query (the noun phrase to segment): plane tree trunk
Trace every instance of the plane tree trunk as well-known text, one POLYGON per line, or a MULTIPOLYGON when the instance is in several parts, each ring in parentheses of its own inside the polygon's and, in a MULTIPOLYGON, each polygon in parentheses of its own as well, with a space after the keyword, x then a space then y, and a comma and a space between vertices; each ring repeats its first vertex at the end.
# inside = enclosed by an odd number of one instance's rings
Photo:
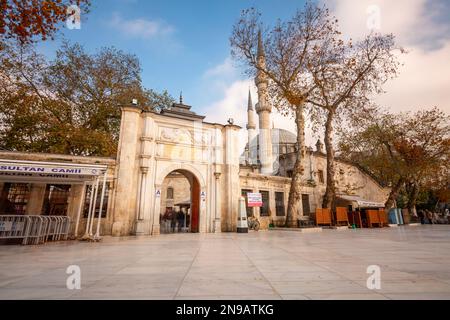
POLYGON ((401 189, 405 182, 404 179, 400 178, 397 182, 392 188, 388 198, 385 204, 385 208, 388 212, 391 208, 393 208, 395 202, 398 196, 401 189))
POLYGON ((333 146, 333 127, 334 111, 330 110, 328 112, 326 124, 325 129, 325 136, 324 140, 325 144, 327 160, 326 191, 324 195, 323 200, 322 207, 331 209, 335 199, 336 194, 335 179, 335 154, 333 146))
POLYGON ((286 227, 297 227, 297 222, 299 209, 301 204, 301 183, 304 170, 303 164, 303 160, 305 155, 305 135, 304 131, 305 127, 304 108, 304 104, 302 103, 295 107, 295 118, 297 129, 297 149, 295 165, 294 166, 288 201, 287 215, 285 223, 286 227))

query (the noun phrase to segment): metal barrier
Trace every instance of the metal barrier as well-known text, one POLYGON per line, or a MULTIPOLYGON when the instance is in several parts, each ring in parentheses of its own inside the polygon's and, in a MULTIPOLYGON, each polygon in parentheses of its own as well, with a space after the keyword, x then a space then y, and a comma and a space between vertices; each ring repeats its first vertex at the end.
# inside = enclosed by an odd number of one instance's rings
POLYGON ((23 238, 23 244, 26 244, 29 232, 30 222, 29 223, 30 218, 27 216, 3 215, 0 218, 0 239, 18 239, 23 238))
POLYGON ((67 240, 70 227, 70 218, 63 216, 47 216, 31 215, 27 216, 11 215, 0 215, 0 239, 23 239, 22 243, 23 245, 32 244, 36 245, 38 244, 42 244, 48 241, 52 241, 67 240))

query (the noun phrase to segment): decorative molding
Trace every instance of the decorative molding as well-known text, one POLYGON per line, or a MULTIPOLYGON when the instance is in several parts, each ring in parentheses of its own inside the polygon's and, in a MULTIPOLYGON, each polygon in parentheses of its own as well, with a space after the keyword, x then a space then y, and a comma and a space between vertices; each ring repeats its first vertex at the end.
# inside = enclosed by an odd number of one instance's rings
POLYGON ((142 166, 140 168, 142 173, 147 174, 149 169, 148 167, 142 166))
POLYGON ((162 127, 160 133, 160 140, 163 141, 173 142, 177 143, 192 144, 193 141, 191 133, 187 129, 181 128, 174 128, 162 127))
POLYGON ((210 146, 211 142, 211 137, 210 132, 204 131, 198 131, 196 130, 193 132, 185 128, 179 128, 161 127, 160 134, 160 141, 169 142, 179 144, 195 145, 199 145, 210 146))

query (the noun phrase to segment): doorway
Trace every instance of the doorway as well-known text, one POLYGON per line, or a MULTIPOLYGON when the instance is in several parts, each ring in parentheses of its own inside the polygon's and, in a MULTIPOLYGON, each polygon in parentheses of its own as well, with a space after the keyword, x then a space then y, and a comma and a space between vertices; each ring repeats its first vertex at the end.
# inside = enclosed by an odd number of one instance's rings
POLYGON ((199 233, 200 211, 200 184, 194 174, 185 170, 175 170, 168 174, 165 178, 162 185, 161 195, 160 230, 161 234, 180 233, 185 233, 189 232, 194 233, 199 233))

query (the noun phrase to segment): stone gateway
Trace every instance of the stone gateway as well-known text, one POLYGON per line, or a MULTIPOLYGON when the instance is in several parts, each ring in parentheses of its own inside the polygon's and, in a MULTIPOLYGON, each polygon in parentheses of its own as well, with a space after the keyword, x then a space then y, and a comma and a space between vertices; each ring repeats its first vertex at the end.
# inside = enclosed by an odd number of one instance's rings
MULTIPOLYGON (((257 74, 255 81, 258 91, 258 103, 254 106, 249 92, 247 109, 248 123, 246 128, 248 132, 245 150, 239 150, 239 132, 242 128, 231 123, 227 124, 208 123, 181 100, 170 108, 158 112, 150 111, 136 104, 123 106, 117 158, 106 158, 24 153, 0 151, 0 188, 1 192, 0 213, 15 214, 54 214, 67 215, 72 218, 73 223, 71 232, 77 236, 92 234, 92 225, 98 225, 102 235, 124 236, 131 235, 155 235, 172 232, 195 232, 204 233, 236 231, 239 212, 239 201, 242 196, 258 194, 262 202, 260 206, 246 206, 247 215, 257 217, 263 230, 271 225, 276 226, 284 225, 293 166, 298 152, 295 134, 285 130, 271 127, 271 107, 267 93, 267 79, 261 74, 257 74)), ((306 148, 303 160, 304 174, 301 180, 302 188, 302 204, 294 219, 299 219, 313 215, 316 208, 320 208, 325 189, 326 161, 322 142, 318 141, 315 148, 306 148)), ((389 190, 381 187, 375 180, 355 166, 338 160, 336 174, 338 197, 382 204, 387 198, 389 190)), ((259 45, 258 63, 265 63, 264 53, 259 45)))

